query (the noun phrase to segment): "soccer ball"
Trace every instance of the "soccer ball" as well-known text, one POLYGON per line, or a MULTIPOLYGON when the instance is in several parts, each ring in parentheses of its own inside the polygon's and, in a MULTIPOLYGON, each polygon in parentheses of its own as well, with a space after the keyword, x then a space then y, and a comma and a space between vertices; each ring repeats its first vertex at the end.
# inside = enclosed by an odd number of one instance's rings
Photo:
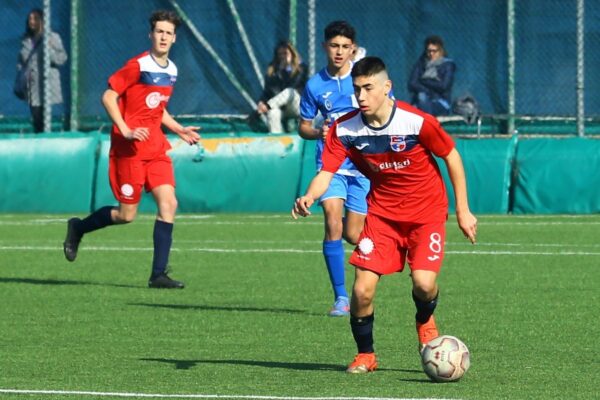
POLYGON ((421 353, 422 363, 424 371, 433 381, 440 382, 449 382, 459 380, 469 368, 470 364, 469 350, 461 340, 453 336, 445 335, 436 338, 427 343, 421 353))

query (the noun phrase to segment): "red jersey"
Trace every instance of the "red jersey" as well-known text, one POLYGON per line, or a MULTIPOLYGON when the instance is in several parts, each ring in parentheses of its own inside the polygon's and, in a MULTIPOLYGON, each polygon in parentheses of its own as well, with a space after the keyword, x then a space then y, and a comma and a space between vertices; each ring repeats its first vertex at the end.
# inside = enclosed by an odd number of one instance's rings
POLYGON ((170 59, 166 67, 161 67, 147 51, 130 60, 110 77, 108 81, 109 87, 119 94, 119 107, 122 115, 129 128, 144 127, 148 128, 150 135, 148 141, 132 141, 125 139, 114 123, 111 133, 111 156, 124 157, 132 157, 145 160, 154 158, 163 154, 171 148, 161 128, 163 113, 170 97, 177 78, 177 67, 170 59))
POLYGON ((371 182, 371 188, 367 198, 368 212, 390 220, 415 223, 428 223, 446 221, 448 211, 448 202, 442 176, 433 155, 444 157, 454 148, 454 141, 443 129, 435 117, 424 113, 405 103, 397 101, 387 125, 377 128, 368 125, 359 110, 351 112, 340 118, 329 131, 323 156, 323 170, 334 173, 347 156, 371 182))

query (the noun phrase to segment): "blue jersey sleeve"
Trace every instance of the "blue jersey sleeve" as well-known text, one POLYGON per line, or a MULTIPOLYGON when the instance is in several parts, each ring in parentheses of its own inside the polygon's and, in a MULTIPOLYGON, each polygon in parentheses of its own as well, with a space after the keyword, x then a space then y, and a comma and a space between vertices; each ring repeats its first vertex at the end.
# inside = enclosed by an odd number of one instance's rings
POLYGON ((319 111, 316 99, 310 88, 310 85, 307 84, 304 89, 301 97, 300 108, 300 115, 302 119, 307 120, 313 120, 317 115, 319 111))

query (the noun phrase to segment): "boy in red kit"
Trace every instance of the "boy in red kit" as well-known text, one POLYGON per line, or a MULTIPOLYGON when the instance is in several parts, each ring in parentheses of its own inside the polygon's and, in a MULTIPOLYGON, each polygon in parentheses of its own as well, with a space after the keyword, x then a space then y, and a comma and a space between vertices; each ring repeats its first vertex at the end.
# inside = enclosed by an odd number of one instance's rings
POLYGON ((451 138, 442 128, 435 118, 405 103, 390 99, 388 95, 392 87, 382 60, 376 57, 366 57, 354 65, 352 72, 354 90, 360 109, 349 113, 337 120, 330 130, 323 155, 323 167, 312 181, 305 195, 296 200, 292 212, 293 217, 310 215, 309 208, 327 188, 333 175, 347 156, 371 182, 371 190, 367 198, 368 212, 365 225, 349 262, 355 266, 355 279, 350 307, 352 332, 359 352, 347 369, 347 373, 365 373, 377 369, 373 343, 374 308, 372 304, 380 276, 402 271, 406 262, 410 267, 413 286, 412 295, 416 308, 416 326, 420 347, 439 335, 433 315, 438 299, 438 286, 436 281, 444 254, 445 229, 448 207, 445 187, 433 155, 442 158, 446 164, 456 197, 456 214, 459 227, 470 242, 475 243, 477 220, 469 209, 463 164, 451 138))
POLYGON ((99 209, 84 219, 72 218, 68 221, 67 235, 64 244, 64 253, 68 261, 74 261, 83 235, 113 224, 123 224, 131 222, 135 219, 143 188, 152 193, 158 209, 153 235, 154 251, 152 270, 148 284, 152 288, 183 288, 184 284, 169 277, 166 270, 171 247, 173 226, 177 204, 172 159, 165 153, 171 148, 161 128, 162 124, 191 146, 199 140, 198 127, 184 127, 175 121, 166 108, 177 78, 177 67, 168 57, 169 51, 176 38, 176 29, 182 20, 172 11, 155 11, 150 18, 150 31, 151 49, 131 59, 108 79, 109 88, 102 95, 102 102, 113 122, 109 166, 109 177, 113 194, 119 203, 118 207, 106 206, 99 209))

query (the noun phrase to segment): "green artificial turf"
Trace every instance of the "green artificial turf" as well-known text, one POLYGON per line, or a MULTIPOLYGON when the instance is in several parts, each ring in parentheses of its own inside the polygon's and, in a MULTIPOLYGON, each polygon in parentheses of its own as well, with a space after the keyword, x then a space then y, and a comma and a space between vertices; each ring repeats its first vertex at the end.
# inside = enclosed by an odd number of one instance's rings
MULTIPOLYGON (((0 398, 50 399, 55 398, 95 399, 140 394, 195 395, 199 398, 326 397, 493 399, 597 399, 597 369, 600 361, 595 345, 600 336, 598 320, 600 272, 600 216, 480 216, 478 244, 473 246, 460 234, 453 215, 448 222, 446 256, 439 280, 441 291, 436 316, 441 333, 460 337, 471 350, 471 368, 459 383, 432 384, 421 370, 408 273, 382 277, 375 302, 375 345, 380 367, 375 373, 357 376, 343 373, 356 351, 347 318, 326 317, 333 298, 321 253, 322 215, 294 222, 288 215, 178 215, 171 258, 172 276, 187 283, 184 290, 158 290, 146 288, 152 255, 152 215, 142 215, 131 225, 108 228, 85 236, 76 262, 68 263, 61 254, 67 215, 5 215, 0 215, 0 398), (66 392, 18 394, 8 390, 66 392)), ((347 288, 352 288, 353 268, 347 265, 347 288)))

